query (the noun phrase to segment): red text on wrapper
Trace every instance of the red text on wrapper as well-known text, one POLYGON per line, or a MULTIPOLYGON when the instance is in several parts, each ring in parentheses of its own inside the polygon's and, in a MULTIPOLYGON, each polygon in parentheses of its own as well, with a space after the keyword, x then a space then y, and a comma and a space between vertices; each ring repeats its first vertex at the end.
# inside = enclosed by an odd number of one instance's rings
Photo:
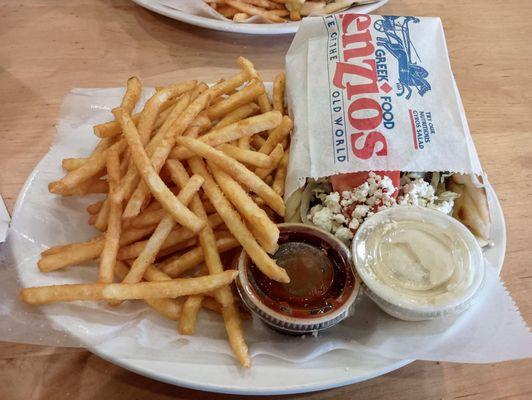
POLYGON ((385 136, 378 129, 384 119, 381 105, 370 96, 379 93, 377 71, 374 57, 374 49, 370 28, 371 24, 371 17, 367 15, 353 14, 340 15, 341 21, 341 38, 343 61, 336 62, 332 84, 340 89, 345 90, 348 102, 347 117, 351 126, 358 132, 352 132, 349 136, 352 152, 357 157, 361 159, 367 159, 373 156, 385 156, 389 153, 385 136))

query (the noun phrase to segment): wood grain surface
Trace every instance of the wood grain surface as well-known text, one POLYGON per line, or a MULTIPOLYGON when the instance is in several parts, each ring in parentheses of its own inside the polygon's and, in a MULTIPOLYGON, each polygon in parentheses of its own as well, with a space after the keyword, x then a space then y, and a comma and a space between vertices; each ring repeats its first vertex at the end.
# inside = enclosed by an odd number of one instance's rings
MULTIPOLYGON (((0 6, 0 191, 10 211, 26 178, 51 145, 55 132, 55 123, 63 96, 73 87, 120 87, 130 75, 136 74, 148 85, 164 84, 192 77, 209 81, 236 71, 234 60, 240 54, 252 59, 268 80, 283 68, 285 55, 293 36, 251 36, 228 34, 196 28, 152 13, 126 0, 19 1, 1 0, 0 6)), ((508 246, 502 277, 528 323, 532 323, 532 206, 532 186, 529 181, 532 169, 532 0, 433 0, 429 1, 391 0, 380 13, 398 15, 439 16, 443 19, 451 61, 480 157, 504 209, 508 231, 508 246)), ((145 378, 113 365, 84 350, 0 343, 0 399, 228 399, 236 396, 216 395, 179 388, 145 378)), ((418 361, 390 374, 359 384, 317 393, 286 397, 312 399, 503 399, 532 399, 532 359, 486 365, 472 365, 418 361)))

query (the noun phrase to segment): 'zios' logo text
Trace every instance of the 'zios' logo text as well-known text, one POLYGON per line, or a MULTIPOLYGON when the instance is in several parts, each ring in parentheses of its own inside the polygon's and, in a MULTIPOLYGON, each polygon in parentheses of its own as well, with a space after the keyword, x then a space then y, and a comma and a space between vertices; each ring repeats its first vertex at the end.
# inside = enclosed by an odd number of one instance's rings
POLYGON ((367 15, 353 14, 345 14, 340 16, 341 20, 341 37, 343 60, 336 63, 333 79, 333 85, 346 91, 348 103, 347 117, 352 127, 358 131, 350 134, 350 141, 353 154, 360 159, 367 159, 374 155, 381 156, 387 156, 387 141, 383 134, 377 130, 383 119, 383 113, 380 103, 373 99, 370 94, 379 94, 378 80, 371 33, 370 29, 371 23, 371 17, 367 15))

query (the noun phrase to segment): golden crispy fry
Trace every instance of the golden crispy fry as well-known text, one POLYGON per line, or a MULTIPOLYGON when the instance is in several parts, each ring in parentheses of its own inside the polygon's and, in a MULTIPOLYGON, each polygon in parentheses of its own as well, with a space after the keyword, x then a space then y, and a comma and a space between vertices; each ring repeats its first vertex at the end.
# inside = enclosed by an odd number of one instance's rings
POLYGON ((265 154, 270 154, 278 143, 281 143, 290 133, 293 127, 293 124, 291 120, 288 116, 284 116, 282 121, 280 125, 271 131, 266 141, 260 148, 258 151, 265 154))
POLYGON ((66 158, 62 160, 62 167, 67 171, 72 171, 82 166, 88 159, 89 158, 85 158, 82 157, 78 158, 66 158))
POLYGON ((60 194, 65 191, 75 188, 76 186, 97 174, 105 168, 106 158, 109 151, 115 150, 120 154, 126 147, 128 143, 124 140, 120 140, 103 152, 93 155, 80 167, 70 172, 60 180, 55 182, 51 182, 48 187, 50 192, 60 194))
POLYGON ((121 221, 122 205, 117 192, 118 186, 120 179, 120 165, 119 156, 117 151, 110 151, 107 155, 107 172, 110 189, 109 197, 110 203, 110 209, 108 227, 105 238, 104 246, 100 257, 99 270, 99 277, 98 281, 101 283, 111 283, 113 280, 116 257, 118 251, 121 232, 121 221))
POLYGON ((232 18, 234 22, 243 22, 247 20, 251 17, 249 14, 243 13, 237 12, 239 13, 235 13, 232 18))
MULTIPOLYGON (((173 126, 186 109, 190 102, 191 98, 191 94, 185 94, 173 108, 167 119, 157 134, 161 139, 151 155, 150 160, 151 164, 156 172, 158 173, 162 167, 167 156, 174 144, 173 126)), ((136 189, 132 194, 124 211, 123 219, 127 219, 132 218, 139 214, 143 204, 147 199, 147 197, 150 192, 148 186, 144 181, 140 181, 136 189)))
MULTIPOLYGON (((182 311, 183 303, 182 299, 145 299, 144 301, 161 315, 174 321, 178 321, 181 315, 182 311)), ((121 280, 126 276, 129 270, 125 263, 117 261, 115 268, 115 275, 121 280)))
POLYGON ((244 137, 242 137, 238 139, 238 148, 245 150, 249 150, 250 148, 250 137, 248 136, 244 137))
POLYGON ((254 147, 254 148, 259 149, 266 143, 266 140, 259 135, 254 135, 251 140, 254 147))
POLYGON ((225 2, 232 7, 242 12, 246 13, 250 15, 256 15, 261 16, 267 20, 271 22, 285 22, 285 20, 280 17, 273 12, 273 10, 265 10, 261 8, 248 4, 238 0, 226 0, 225 2))
POLYGON ((219 5, 217 9, 217 11, 225 17, 231 19, 238 13, 238 10, 232 7, 225 5, 219 5))
POLYGON ((286 77, 284 72, 277 75, 274 81, 273 96, 273 109, 278 111, 284 114, 284 101, 285 91, 286 77))
POLYGON ((229 270, 218 274, 194 278, 190 278, 156 282, 143 282, 132 284, 115 283, 107 284, 98 283, 92 284, 74 284, 46 286, 26 288, 21 290, 21 299, 30 305, 45 304, 62 301, 93 300, 117 300, 163 298, 174 298, 188 295, 199 294, 218 289, 231 283, 239 272, 233 270, 229 270))
POLYGON ((213 128, 214 130, 222 128, 232 124, 250 116, 258 113, 260 109, 255 103, 248 103, 232 111, 224 116, 213 128))
MULTIPOLYGON (((168 260, 160 264, 159 267, 163 272, 172 277, 179 277, 184 273, 195 267, 203 262, 205 256, 202 247, 198 246, 176 257, 172 257, 168 260)), ((238 241, 232 237, 222 237, 224 238, 215 239, 215 248, 220 253, 239 247, 238 241)))
POLYGON ((197 240, 195 237, 185 241, 175 244, 177 245, 172 246, 162 249, 157 253, 156 260, 161 258, 165 258, 170 255, 174 255, 174 254, 183 250, 187 250, 192 247, 197 245, 197 240))
POLYGON ((241 323, 240 315, 234 303, 222 307, 222 313, 231 347, 237 358, 242 365, 247 368, 251 368, 251 363, 246 342, 245 342, 243 330, 241 323))
MULTIPOLYGON (((285 208, 282 198, 276 193, 256 175, 239 162, 228 156, 224 153, 196 139, 181 137, 176 139, 178 143, 185 146, 200 156, 207 159, 221 168, 238 181, 257 194, 275 211, 280 215, 284 216, 285 208)), ((216 204, 212 204, 216 207, 216 204)))
POLYGON ((284 154, 283 146, 279 142, 274 149, 270 154, 271 163, 269 167, 263 168, 256 168, 255 172, 261 179, 265 179, 269 175, 275 170, 281 161, 284 154))
POLYGON ((166 186, 152 166, 140 141, 137 130, 128 115, 119 110, 116 113, 131 150, 131 154, 136 167, 143 179, 147 184, 155 197, 161 204, 175 219, 179 223, 194 232, 198 232, 204 227, 204 222, 195 215, 179 201, 177 199, 166 186))
MULTIPOLYGON (((165 241, 161 248, 161 251, 176 245, 187 241, 195 236, 195 233, 183 227, 179 227, 171 232, 165 241)), ((125 260, 135 258, 139 255, 142 250, 146 245, 147 241, 141 241, 132 244, 119 250, 117 258, 120 260, 125 260)), ((223 223, 222 219, 217 214, 213 214, 208 217, 209 225, 213 228, 223 223)), ((156 228, 154 226, 149 233, 150 233, 156 228)), ((149 229, 147 228, 141 228, 136 230, 149 229)))
POLYGON ((251 199, 247 193, 236 181, 223 171, 208 163, 210 169, 213 176, 225 195, 235 207, 244 219, 248 220, 248 225, 253 234, 258 241, 267 252, 273 254, 278 248, 279 230, 276 224, 272 222, 266 213, 251 199))
POLYGON ((233 111, 242 106, 251 102, 264 92, 264 88, 261 82, 255 79, 254 79, 245 87, 234 94, 214 105, 210 107, 207 111, 209 118, 216 119, 221 117, 233 111))
MULTIPOLYGON (((225 143, 230 142, 244 136, 250 136, 262 131, 272 129, 278 127, 282 122, 282 115, 275 111, 247 118, 234 123, 219 129, 214 129, 197 140, 215 147, 225 143)), ((195 153, 182 146, 178 146, 170 153, 170 158, 182 160, 192 157, 195 153)))
MULTIPOLYGON (((126 277, 123 281, 125 283, 132 283, 139 282, 142 278, 147 267, 153 263, 159 251, 175 225, 175 221, 170 214, 167 214, 160 222, 143 250, 136 259, 126 277)), ((177 197, 184 205, 188 205, 203 183, 203 178, 197 175, 193 175, 185 184, 177 197)))
POLYGON ((181 95, 194 89, 196 85, 197 81, 190 81, 170 86, 156 93, 147 101, 145 106, 140 115, 140 118, 138 124, 138 130, 141 141, 143 145, 146 145, 150 139, 151 133, 157 120, 158 115, 167 103, 173 98, 181 95))
POLYGON ((186 298, 183 307, 183 311, 180 318, 179 323, 179 333, 183 335, 193 335, 195 331, 197 316, 201 307, 204 296, 202 295, 193 295, 186 298))
MULTIPOLYGON (((198 194, 192 200, 191 207, 194 212, 206 223, 204 228, 200 231, 198 237, 200 245, 201 257, 205 260, 205 264, 211 274, 218 273, 224 270, 220 258, 216 240, 212 229, 208 223, 208 218, 198 194)), ((182 165, 175 161, 170 161, 168 165, 173 180, 179 185, 188 178, 188 174, 182 165)), ((223 305, 230 304, 233 300, 231 292, 229 288, 223 288, 216 292, 216 299, 223 305)), ((196 159, 194 158, 190 162, 192 166, 196 159)), ((185 253, 190 255, 190 252, 185 253)))
POLYGON ((64 190, 56 194, 63 196, 70 196, 75 195, 80 196, 84 196, 88 194, 95 194, 108 193, 109 188, 108 184, 105 180, 101 180, 97 175, 93 177, 88 179, 72 189, 64 190))
MULTIPOLYGON (((82 263, 97 258, 103 250, 105 237, 101 236, 86 242, 76 243, 60 246, 47 250, 46 254, 39 260, 38 265, 41 272, 47 272, 82 263)), ((134 242, 150 234, 156 228, 154 226, 137 229, 130 229, 123 232, 120 238, 120 246, 125 246, 134 242)))
POLYGON ((226 154, 236 160, 249 165, 261 168, 267 168, 272 166, 274 160, 269 156, 255 151, 242 149, 238 147, 228 144, 224 144, 218 147, 226 154))
POLYGON ((202 161, 196 158, 190 161, 190 166, 193 172, 202 176, 205 181, 202 187, 220 216, 224 221, 227 227, 249 255, 259 269, 270 278, 277 281, 285 283, 291 281, 285 270, 277 265, 258 244, 251 233, 242 221, 240 216, 225 197, 202 161))
POLYGON ((274 2, 267 0, 241 0, 242 2, 250 4, 266 9, 281 9, 282 6, 274 2))
POLYGON ((261 113, 264 113, 272 110, 272 107, 268 98, 268 96, 265 91, 263 82, 259 74, 251 61, 243 57, 238 57, 237 62, 242 69, 243 69, 249 74, 250 78, 257 79, 261 83, 264 90, 263 93, 258 96, 257 101, 260 107, 261 113))
POLYGON ((157 209, 149 211, 144 210, 141 214, 134 218, 128 221, 128 226, 136 228, 157 224, 162 220, 167 213, 165 209, 157 209))
MULTIPOLYGON (((110 121, 104 123, 98 124, 93 126, 93 131, 95 135, 104 139, 109 139, 121 134, 122 130, 120 124, 116 121, 110 121)), ((138 124, 139 119, 141 114, 136 114, 132 116, 133 123, 138 124)))
POLYGON ((289 157, 290 149, 288 148, 284 153, 280 163, 276 172, 274 178, 272 185, 272 189, 277 193, 282 196, 284 193, 285 183, 287 172, 289 157))
POLYGON ((127 111, 127 112, 131 114, 140 96, 142 88, 140 80, 136 77, 132 77, 128 79, 126 86, 126 91, 122 100, 120 107, 127 111))
POLYGON ((209 310, 219 313, 223 312, 222 311, 221 305, 214 298, 210 297, 204 297, 202 303, 202 307, 209 310))
POLYGON ((90 204, 87 208, 87 212, 92 215, 97 214, 101 208, 103 201, 97 201, 97 202, 90 204))

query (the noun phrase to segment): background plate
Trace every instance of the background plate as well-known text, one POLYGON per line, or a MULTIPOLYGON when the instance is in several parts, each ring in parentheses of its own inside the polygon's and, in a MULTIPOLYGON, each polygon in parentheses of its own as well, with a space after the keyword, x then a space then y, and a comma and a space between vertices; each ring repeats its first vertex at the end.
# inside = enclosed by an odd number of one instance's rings
MULTIPOLYGON (((267 35, 295 33, 299 26, 299 22, 278 23, 268 24, 252 24, 238 23, 222 20, 218 20, 186 13, 164 6, 156 0, 132 0, 137 4, 152 11, 170 18, 189 24, 201 27, 220 31, 247 34, 262 34, 267 35)), ((389 0, 382 0, 376 3, 360 6, 352 8, 353 11, 364 14, 368 13, 384 5, 389 0)))

